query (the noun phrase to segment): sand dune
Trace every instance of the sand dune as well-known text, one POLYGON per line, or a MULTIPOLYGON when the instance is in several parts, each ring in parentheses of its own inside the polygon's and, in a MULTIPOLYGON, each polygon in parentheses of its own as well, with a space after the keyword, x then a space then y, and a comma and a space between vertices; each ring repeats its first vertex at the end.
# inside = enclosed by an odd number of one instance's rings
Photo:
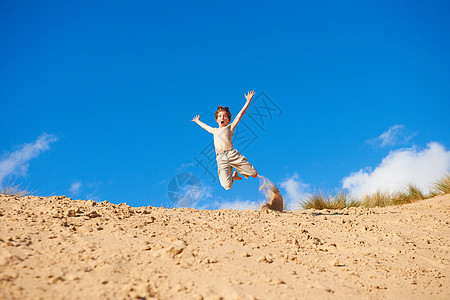
POLYGON ((44 198, 31 196, 21 197, 0 195, 0 299, 134 299, 138 298, 177 299, 300 299, 308 298, 397 299, 450 299, 450 217, 450 196, 446 195, 404 206, 371 209, 354 208, 337 211, 290 211, 281 213, 272 211, 254 211, 175 209, 148 207, 133 208, 125 204, 116 205, 106 202, 75 200, 59 196, 44 198))

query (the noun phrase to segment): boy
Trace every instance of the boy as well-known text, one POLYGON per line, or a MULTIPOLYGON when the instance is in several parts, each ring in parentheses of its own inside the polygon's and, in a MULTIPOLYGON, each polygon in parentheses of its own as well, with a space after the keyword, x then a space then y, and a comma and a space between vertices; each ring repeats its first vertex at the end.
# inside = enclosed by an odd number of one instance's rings
POLYGON ((238 172, 246 178, 251 177, 256 178, 258 174, 255 168, 248 162, 246 158, 242 155, 233 147, 232 138, 235 128, 246 111, 255 93, 253 90, 244 95, 247 101, 244 106, 235 118, 232 123, 229 123, 231 119, 231 114, 228 107, 219 106, 215 114, 215 119, 219 126, 218 128, 211 127, 200 121, 200 116, 198 115, 191 120, 207 131, 213 134, 219 178, 221 184, 226 190, 230 190, 235 180, 239 180, 243 179, 239 176, 238 172), (232 175, 232 168, 236 169, 235 170, 232 175))

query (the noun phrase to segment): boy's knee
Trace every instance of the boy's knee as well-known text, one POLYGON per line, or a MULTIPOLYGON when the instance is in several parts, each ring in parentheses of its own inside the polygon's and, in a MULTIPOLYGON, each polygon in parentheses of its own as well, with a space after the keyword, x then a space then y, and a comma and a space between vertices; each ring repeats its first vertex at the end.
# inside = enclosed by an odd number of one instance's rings
POLYGON ((222 187, 226 190, 230 190, 233 184, 233 182, 231 181, 224 181, 226 182, 221 182, 222 187))
POLYGON ((226 190, 230 190, 232 186, 232 184, 222 184, 223 188, 226 190))

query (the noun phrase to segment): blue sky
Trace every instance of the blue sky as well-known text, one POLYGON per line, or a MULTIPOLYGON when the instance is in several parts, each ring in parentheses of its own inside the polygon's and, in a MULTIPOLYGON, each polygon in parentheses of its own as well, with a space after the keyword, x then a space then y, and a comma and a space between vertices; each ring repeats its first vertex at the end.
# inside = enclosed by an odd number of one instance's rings
MULTIPOLYGON (((167 193, 170 180, 178 174, 191 173, 201 184, 201 195, 193 205, 198 208, 249 207, 263 200, 257 179, 241 180, 228 192, 200 167, 194 164, 213 137, 190 120, 198 113, 204 123, 215 126, 214 113, 218 105, 229 106, 234 117, 245 103, 244 93, 254 89, 259 102, 254 101, 238 126, 252 142, 239 149, 262 174, 277 184, 290 207, 315 188, 347 188, 356 195, 378 188, 395 188, 411 180, 426 188, 431 181, 450 170, 450 26, 448 1, 378 1, 371 3, 356 1, 216 2, 141 1, 1 1, 0 6, 0 102, 0 177, 3 186, 15 180, 42 195, 65 195, 74 199, 108 200, 114 203, 126 202, 131 205, 174 206, 167 193), (264 103, 271 103, 280 109, 271 116, 266 116, 261 129, 249 116, 267 115, 262 108, 264 103)), ((216 175, 214 164, 209 170, 216 175)))

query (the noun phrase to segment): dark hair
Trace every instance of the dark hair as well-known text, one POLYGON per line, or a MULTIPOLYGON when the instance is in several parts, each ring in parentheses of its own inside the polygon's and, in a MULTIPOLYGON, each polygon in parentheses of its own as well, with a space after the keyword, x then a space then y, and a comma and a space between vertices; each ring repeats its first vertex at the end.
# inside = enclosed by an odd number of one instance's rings
POLYGON ((218 106, 217 111, 215 113, 215 118, 217 121, 218 114, 219 112, 224 111, 228 117, 230 121, 231 119, 231 113, 229 109, 229 107, 226 107, 218 106))

